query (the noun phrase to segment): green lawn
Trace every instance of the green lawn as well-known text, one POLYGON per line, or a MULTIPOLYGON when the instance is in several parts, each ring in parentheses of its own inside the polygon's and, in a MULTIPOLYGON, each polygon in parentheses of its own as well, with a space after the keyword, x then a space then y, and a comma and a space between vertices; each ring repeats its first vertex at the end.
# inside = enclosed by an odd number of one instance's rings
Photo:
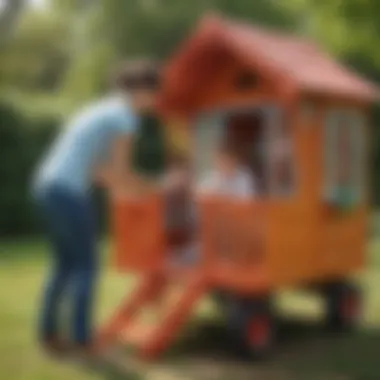
MULTIPOLYGON (((282 331, 278 351, 268 364, 255 365, 236 361, 223 344, 223 335, 215 317, 212 307, 207 300, 202 304, 197 317, 191 324, 188 333, 168 357, 160 363, 146 367, 142 371, 142 366, 135 367, 142 377, 153 380, 188 379, 200 380, 217 379, 227 380, 232 378, 241 379, 301 379, 305 380, 322 379, 341 379, 380 380, 380 240, 372 243, 369 249, 370 260, 367 271, 360 277, 365 290, 365 314, 362 328, 354 335, 342 337, 328 337, 315 321, 320 313, 318 301, 302 295, 284 294, 279 297, 279 305, 283 315, 293 322, 285 322, 282 331), (294 322, 295 315, 302 316, 302 322, 294 322)), ((113 375, 104 371, 96 372, 83 369, 72 364, 55 362, 46 358, 40 353, 35 340, 35 325, 41 284, 46 266, 46 247, 41 242, 29 240, 9 243, 0 243, 0 379, 9 380, 73 380, 116 379, 113 375)), ((100 320, 111 311, 132 281, 114 274, 110 269, 102 277, 99 295, 98 313, 100 320)))

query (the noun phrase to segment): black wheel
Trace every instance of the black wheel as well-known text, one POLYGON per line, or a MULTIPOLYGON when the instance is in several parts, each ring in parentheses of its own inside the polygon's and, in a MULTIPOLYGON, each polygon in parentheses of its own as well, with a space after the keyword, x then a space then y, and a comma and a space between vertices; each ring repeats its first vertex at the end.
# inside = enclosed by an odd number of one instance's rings
POLYGON ((261 360, 266 358, 272 353, 276 340, 276 325, 270 303, 267 299, 263 300, 258 300, 235 298, 231 298, 227 310, 228 314, 227 317, 228 327, 235 342, 238 352, 244 356, 256 360, 261 360))
POLYGON ((326 323, 328 328, 332 331, 337 332, 351 330, 357 327, 357 326, 360 321, 362 310, 362 300, 361 294, 358 288, 352 284, 344 283, 340 283, 329 286, 325 291, 326 317, 326 323))

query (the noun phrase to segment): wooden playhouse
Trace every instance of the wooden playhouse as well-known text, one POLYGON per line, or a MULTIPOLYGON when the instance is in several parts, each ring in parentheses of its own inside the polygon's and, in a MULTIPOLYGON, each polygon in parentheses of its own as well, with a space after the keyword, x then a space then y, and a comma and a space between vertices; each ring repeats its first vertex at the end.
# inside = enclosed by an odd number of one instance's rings
POLYGON ((166 121, 181 120, 187 128, 196 177, 204 175, 211 164, 212 154, 219 142, 227 140, 233 144, 259 183, 259 197, 245 202, 214 198, 198 200, 201 260, 195 265, 173 272, 165 270, 165 259, 169 242, 163 226, 162 200, 159 194, 132 204, 116 202, 112 204, 116 266, 121 271, 137 273, 141 279, 136 291, 128 297, 101 332, 99 342, 104 345, 110 342, 118 335, 131 340, 133 335, 142 355, 152 358, 168 347, 189 317, 197 301, 209 292, 218 292, 229 322, 230 309, 238 310, 241 317, 235 333, 253 354, 262 355, 272 346, 274 328, 269 298, 277 290, 286 287, 309 287, 321 293, 326 301, 326 320, 335 327, 348 327, 354 323, 358 314, 360 297, 348 279, 365 265, 368 215, 368 161, 369 107, 376 97, 376 88, 334 61, 311 42, 216 17, 208 17, 201 21, 200 25, 169 62, 165 71, 160 107, 166 121), (137 311, 165 292, 168 285, 182 283, 175 302, 170 306, 157 323, 147 329, 144 335, 138 328, 137 311))

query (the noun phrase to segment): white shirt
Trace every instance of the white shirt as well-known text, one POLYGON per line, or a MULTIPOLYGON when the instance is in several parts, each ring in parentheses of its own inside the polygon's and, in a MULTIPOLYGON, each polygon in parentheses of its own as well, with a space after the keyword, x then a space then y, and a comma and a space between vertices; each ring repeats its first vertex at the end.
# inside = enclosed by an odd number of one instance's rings
POLYGON ((200 184, 198 189, 201 194, 210 194, 228 196, 240 199, 250 198, 256 195, 256 188, 253 177, 247 169, 241 167, 237 169, 233 175, 227 178, 222 176, 219 172, 215 171, 208 174, 204 180, 200 184))

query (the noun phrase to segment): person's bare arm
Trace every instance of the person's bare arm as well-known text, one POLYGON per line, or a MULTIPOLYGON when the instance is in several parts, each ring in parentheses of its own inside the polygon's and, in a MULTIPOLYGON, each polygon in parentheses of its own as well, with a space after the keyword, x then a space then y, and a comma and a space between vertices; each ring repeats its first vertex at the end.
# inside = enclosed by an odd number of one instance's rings
POLYGON ((132 167, 132 152, 133 136, 121 136, 115 140, 111 150, 111 153, 108 173, 106 177, 108 182, 108 186, 115 196, 132 196, 143 195, 153 190, 154 186, 152 182, 142 176, 135 173, 132 167))

